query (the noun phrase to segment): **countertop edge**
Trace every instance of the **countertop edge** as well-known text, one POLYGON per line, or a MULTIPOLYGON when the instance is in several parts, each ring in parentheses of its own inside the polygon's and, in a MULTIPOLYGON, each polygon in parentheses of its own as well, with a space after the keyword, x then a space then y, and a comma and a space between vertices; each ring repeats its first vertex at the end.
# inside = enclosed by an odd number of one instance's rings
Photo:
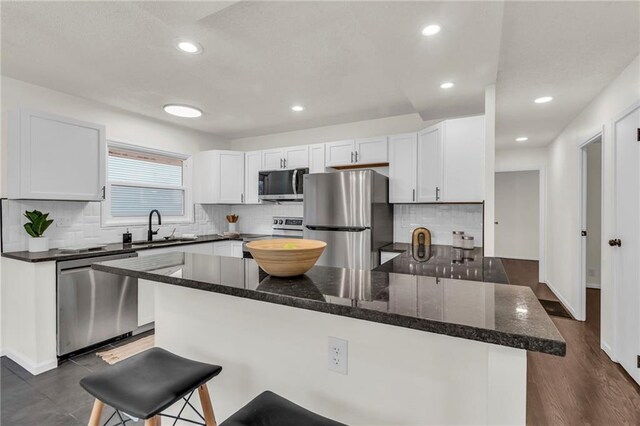
POLYGON ((200 281, 153 274, 140 271, 136 271, 95 263, 92 268, 101 271, 159 282, 172 285, 206 291, 303 309, 383 324, 406 328, 486 343, 530 351, 539 352, 562 357, 566 355, 566 342, 528 336, 517 334, 484 329, 460 324, 454 324, 428 319, 418 319, 396 314, 378 312, 355 307, 333 304, 263 292, 259 292, 236 287, 232 287, 200 281))

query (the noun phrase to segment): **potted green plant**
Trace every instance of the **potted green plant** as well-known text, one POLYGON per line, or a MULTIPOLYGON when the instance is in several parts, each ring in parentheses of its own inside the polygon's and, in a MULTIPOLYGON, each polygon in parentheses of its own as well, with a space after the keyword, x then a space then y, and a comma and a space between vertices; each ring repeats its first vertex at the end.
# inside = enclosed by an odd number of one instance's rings
POLYGON ((28 220, 28 222, 24 224, 24 228, 31 238, 29 238, 29 243, 28 248, 29 252, 40 252, 49 250, 49 244, 48 237, 44 237, 43 234, 46 230, 53 222, 53 220, 48 218, 49 213, 43 213, 36 210, 30 211, 26 210, 24 215, 28 220))

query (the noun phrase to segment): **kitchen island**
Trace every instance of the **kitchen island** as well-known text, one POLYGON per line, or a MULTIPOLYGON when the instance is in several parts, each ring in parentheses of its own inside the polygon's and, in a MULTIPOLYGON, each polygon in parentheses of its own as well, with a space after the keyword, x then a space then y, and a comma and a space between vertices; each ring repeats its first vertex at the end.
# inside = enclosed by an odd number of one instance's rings
POLYGON ((214 403, 220 420, 225 418, 263 390, 270 389, 315 411, 349 424, 387 425, 408 424, 524 424, 526 403, 526 350, 562 356, 566 350, 565 342, 529 288, 490 283, 375 271, 361 271, 316 266, 303 276, 281 279, 266 275, 253 260, 175 252, 142 258, 132 258, 94 264, 93 269, 156 281, 156 344, 181 355, 223 365, 225 369, 212 385, 214 403), (348 366, 346 375, 329 371, 328 336, 348 340, 348 366))

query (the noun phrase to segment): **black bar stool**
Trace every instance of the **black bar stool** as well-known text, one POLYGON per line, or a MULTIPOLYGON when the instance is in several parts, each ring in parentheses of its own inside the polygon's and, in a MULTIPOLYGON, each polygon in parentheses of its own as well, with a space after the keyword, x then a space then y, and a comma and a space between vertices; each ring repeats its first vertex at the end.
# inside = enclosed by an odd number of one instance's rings
POLYGON ((83 378, 79 384, 96 399, 88 426, 98 426, 104 405, 110 406, 116 410, 106 423, 117 414, 122 424, 126 424, 122 413, 145 420, 145 426, 160 426, 160 415, 206 426, 216 426, 214 413, 206 383, 221 372, 222 367, 194 361, 178 356, 160 348, 152 348, 122 361, 103 371, 83 378), (183 411, 187 406, 191 407, 205 423, 200 423, 181 417, 183 411), (160 413, 181 399, 185 401, 177 416, 160 413), (200 398, 203 414, 199 413, 188 400, 197 389, 200 398))
POLYGON ((270 391, 265 391, 259 395, 223 422, 220 426, 346 426, 346 425, 319 415, 308 410, 270 391))

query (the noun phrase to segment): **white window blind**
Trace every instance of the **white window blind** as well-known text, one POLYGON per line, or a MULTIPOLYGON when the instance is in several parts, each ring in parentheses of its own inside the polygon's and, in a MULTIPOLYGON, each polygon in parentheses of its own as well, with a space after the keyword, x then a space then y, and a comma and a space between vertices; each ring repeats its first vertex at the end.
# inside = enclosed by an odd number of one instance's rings
POLYGON ((147 216, 152 209, 158 209, 163 216, 185 216, 185 209, 184 164, 182 159, 129 149, 110 147, 108 159, 108 181, 110 188, 110 217, 115 218, 134 218, 147 216))

